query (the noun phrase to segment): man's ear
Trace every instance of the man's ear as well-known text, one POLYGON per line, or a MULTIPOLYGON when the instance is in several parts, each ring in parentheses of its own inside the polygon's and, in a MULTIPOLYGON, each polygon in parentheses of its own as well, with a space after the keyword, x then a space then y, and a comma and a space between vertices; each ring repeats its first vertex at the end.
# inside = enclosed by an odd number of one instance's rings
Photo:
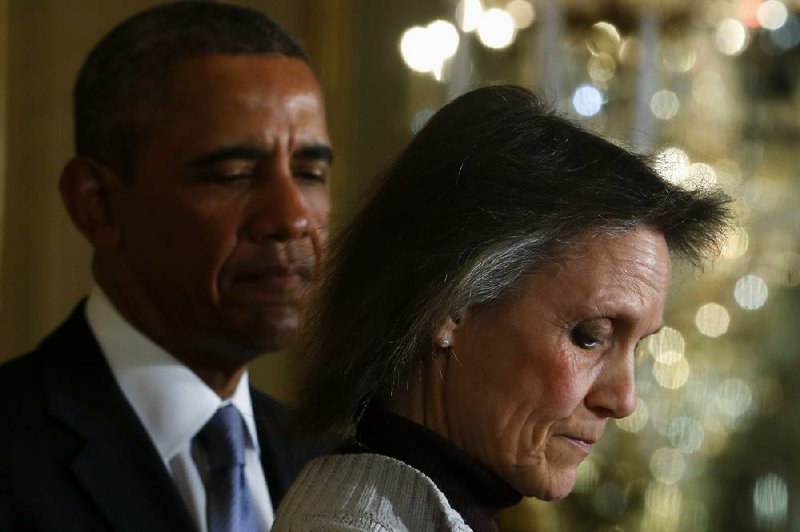
POLYGON ((120 177, 111 169, 90 159, 79 157, 70 160, 63 169, 60 177, 59 186, 62 199, 75 225, 96 249, 110 249, 119 246, 121 239, 121 232, 118 222, 118 217, 114 211, 111 199, 112 192, 120 186, 120 177))

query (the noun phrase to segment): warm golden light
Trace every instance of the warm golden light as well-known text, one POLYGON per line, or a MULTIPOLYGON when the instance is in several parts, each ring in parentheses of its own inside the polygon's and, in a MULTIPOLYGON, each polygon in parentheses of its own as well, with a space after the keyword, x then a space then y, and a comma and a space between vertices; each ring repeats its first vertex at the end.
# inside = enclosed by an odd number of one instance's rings
POLYGON ((400 49, 403 60, 410 69, 422 73, 431 73, 437 80, 441 80, 442 68, 445 61, 455 55, 459 44, 459 35, 455 27, 449 22, 442 20, 435 20, 425 27, 415 26, 405 31, 400 40, 400 49))
POLYGON ((678 451, 669 447, 664 447, 655 451, 651 457, 650 462, 650 470, 656 480, 665 484, 676 484, 683 476, 686 466, 684 456, 678 451))
POLYGON ((535 21, 535 11, 533 5, 527 0, 512 0, 506 7, 506 11, 511 15, 515 28, 522 29, 529 27, 535 21))
POLYGON ((716 172, 713 167, 705 163, 699 162, 690 164, 688 171, 688 175, 685 184, 686 187, 694 190, 713 187, 717 182, 717 177, 716 172))
POLYGON ((479 24, 484 12, 482 4, 480 0, 461 0, 458 5, 456 11, 456 18, 461 30, 468 33, 477 30, 479 24))
POLYGON ((714 338, 718 337, 726 333, 728 329, 730 321, 730 316, 726 308, 716 303, 707 303, 699 308, 695 317, 695 324, 700 332, 704 335, 714 338))
POLYGON ((679 360, 670 363, 656 362, 653 367, 653 374, 656 380, 662 387, 673 390, 681 388, 687 381, 690 375, 690 366, 688 361, 683 356, 679 360))
POLYGON ((749 37, 748 31, 742 23, 735 19, 726 19, 719 24, 715 35, 717 48, 721 53, 731 56, 741 54, 747 46, 749 37))
POLYGON ((724 259, 734 259, 742 257, 746 253, 749 246, 749 235, 747 231, 744 227, 738 227, 729 233, 721 255, 724 259))
POLYGON ((646 346, 651 355, 658 361, 664 363, 673 363, 683 356, 685 349, 685 341, 683 336, 680 332, 673 328, 665 326, 658 333, 651 336, 646 340, 646 346))
POLYGON ((587 70, 593 81, 600 83, 606 83, 612 79, 616 71, 616 63, 612 57, 608 54, 602 52, 590 56, 587 65, 587 70))
POLYGON ((646 426, 649 418, 649 412, 646 403, 639 397, 634 413, 627 417, 615 420, 617 427, 627 432, 634 433, 638 432, 646 426))
POLYGON ((514 22, 510 14, 506 11, 501 9, 494 8, 486 11, 481 18, 477 31, 480 42, 485 46, 492 49, 500 49, 508 47, 513 42, 515 35, 515 31, 514 22))
POLYGON ((673 519, 680 516, 683 497, 680 489, 675 486, 656 481, 657 482, 651 482, 645 492, 645 509, 650 513, 663 519, 673 519))
POLYGON ((576 481, 573 491, 579 493, 590 493, 598 484, 600 476, 600 472, 591 455, 582 462, 577 470, 576 481))
POLYGON ((680 103, 677 96, 674 92, 667 90, 662 90, 655 93, 650 100, 650 109, 654 116, 662 120, 668 120, 674 117, 677 113, 680 107, 680 103))
POLYGON ((679 148, 675 147, 668 147, 660 152, 656 158, 656 169, 664 179, 676 184, 682 183, 688 176, 690 160, 687 154, 679 148))

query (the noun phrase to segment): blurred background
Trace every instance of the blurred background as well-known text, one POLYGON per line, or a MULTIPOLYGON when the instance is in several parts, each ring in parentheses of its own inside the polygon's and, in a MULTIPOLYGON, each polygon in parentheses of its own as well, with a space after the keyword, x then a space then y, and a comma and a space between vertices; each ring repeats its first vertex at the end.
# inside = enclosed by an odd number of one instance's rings
MULTIPOLYGON (((494 82, 513 82, 537 89, 558 108, 591 129, 654 158, 664 176, 687 187, 722 186, 736 198, 737 223, 720 258, 700 272, 677 270, 663 332, 641 345, 638 370, 639 404, 635 415, 611 425, 599 447, 581 467, 575 493, 555 504, 531 500, 500 517, 503 531, 800 531, 800 296, 800 166, 796 162, 800 144, 800 0, 256 0, 241 2, 270 13, 305 43, 324 88, 336 157, 334 180, 335 220, 344 220, 357 205, 374 176, 444 102, 471 87, 494 82)), ((121 19, 155 2, 134 0, 0 0, 0 361, 29 349, 61 320, 90 286, 89 250, 67 218, 56 189, 58 174, 71 152, 70 91, 77 69, 92 44, 121 19)), ((277 353, 264 358, 252 371, 254 381, 286 400, 292 397, 284 376, 286 357, 277 353)))

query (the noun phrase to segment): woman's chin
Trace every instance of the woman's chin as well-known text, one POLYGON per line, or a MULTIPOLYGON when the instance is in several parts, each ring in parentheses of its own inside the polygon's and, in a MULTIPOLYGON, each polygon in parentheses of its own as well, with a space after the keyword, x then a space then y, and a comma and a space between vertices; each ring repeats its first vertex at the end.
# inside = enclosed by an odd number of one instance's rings
POLYGON ((546 501, 556 501, 564 498, 571 493, 576 481, 576 470, 570 468, 570 470, 542 473, 538 474, 530 472, 519 476, 513 479, 507 479, 510 485, 523 496, 532 497, 546 501))

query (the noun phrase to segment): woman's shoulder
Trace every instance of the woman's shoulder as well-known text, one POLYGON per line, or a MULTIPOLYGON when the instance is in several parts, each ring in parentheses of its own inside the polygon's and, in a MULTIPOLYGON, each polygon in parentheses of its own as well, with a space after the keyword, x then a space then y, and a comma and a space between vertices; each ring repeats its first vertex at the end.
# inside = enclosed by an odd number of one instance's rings
POLYGON ((453 510, 442 493, 430 478, 403 462, 383 455, 370 453, 328 455, 312 461, 304 468, 280 505, 273 530, 280 531, 304 530, 392 532, 410 530, 444 530, 462 532, 470 531, 458 513, 453 510))

